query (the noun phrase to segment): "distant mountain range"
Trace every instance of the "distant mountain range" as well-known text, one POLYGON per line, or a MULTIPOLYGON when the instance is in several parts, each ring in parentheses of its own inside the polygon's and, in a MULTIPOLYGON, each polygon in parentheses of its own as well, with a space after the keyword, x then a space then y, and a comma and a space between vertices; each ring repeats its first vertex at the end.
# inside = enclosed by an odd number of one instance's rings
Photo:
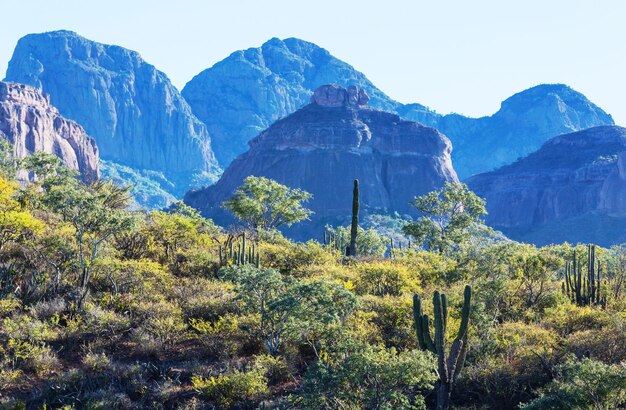
MULTIPOLYGON (((590 238, 602 244, 602 227, 621 227, 623 195, 621 142, 612 143, 606 154, 593 156, 609 135, 622 134, 609 115, 578 92, 562 84, 534 86, 505 100, 496 114, 476 119, 456 114, 441 115, 420 104, 399 104, 377 88, 361 72, 314 44, 297 39, 271 39, 260 47, 239 51, 198 74, 179 92, 163 73, 142 59, 137 52, 88 40, 71 31, 25 35, 17 44, 6 75, 13 87, 32 86, 26 94, 39 94, 39 102, 6 109, 0 116, 0 125, 12 124, 12 130, 35 129, 50 122, 44 110, 76 125, 68 135, 46 125, 44 132, 0 134, 13 143, 20 156, 40 148, 57 154, 69 165, 93 177, 99 173, 122 184, 133 183, 136 202, 147 208, 163 208, 192 189, 186 200, 211 215, 222 218, 216 207, 248 174, 268 175, 293 186, 311 189, 317 198, 312 201, 321 222, 342 223, 343 201, 336 213, 325 208, 329 198, 339 199, 354 178, 364 178, 365 209, 389 212, 410 212, 405 203, 413 196, 458 177, 488 199, 489 223, 517 239, 541 243, 556 238, 576 241, 590 238), (357 87, 369 95, 369 107, 347 107, 340 113, 310 102, 315 89, 328 84, 357 87), (43 123, 15 114, 25 110, 37 112, 43 123), (215 183, 225 167, 229 167, 218 184, 204 191, 197 188, 215 183), (572 164, 561 166, 561 155, 571 156, 572 164), (578 162, 578 150, 586 152, 578 162), (579 142, 568 145, 569 137, 579 142), (48 97, 50 108, 43 108, 48 97)), ((622 239, 618 233, 604 235, 610 243, 622 239)))
POLYGON ((247 150, 247 143, 274 122, 309 103, 313 90, 322 85, 332 83, 344 86, 356 85, 366 90, 371 97, 371 106, 438 129, 451 139, 453 146, 452 158, 455 168, 461 179, 508 164, 538 149, 542 143, 557 135, 600 125, 614 125, 612 118, 583 95, 564 85, 541 85, 519 93, 504 101, 500 110, 491 117, 471 118, 456 114, 440 115, 420 104, 404 105, 395 101, 373 85, 362 73, 315 44, 293 38, 282 40, 274 38, 259 47, 236 52, 193 78, 184 88, 182 92, 196 114, 207 126, 215 142, 215 152, 224 168, 238 155, 247 150))

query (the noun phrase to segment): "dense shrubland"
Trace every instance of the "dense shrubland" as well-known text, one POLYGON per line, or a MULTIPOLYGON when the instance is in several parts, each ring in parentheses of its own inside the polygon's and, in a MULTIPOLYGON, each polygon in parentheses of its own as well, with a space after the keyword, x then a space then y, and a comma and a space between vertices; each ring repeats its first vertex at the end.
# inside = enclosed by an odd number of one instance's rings
MULTIPOLYGON (((323 236, 328 242, 293 243, 267 227, 294 223, 308 213, 302 208, 279 216, 244 198, 245 189, 228 205, 242 215, 243 225, 224 230, 183 204, 148 213, 126 211, 128 191, 103 181, 85 187, 51 157, 36 155, 21 165, 0 156, 0 407, 5 408, 209 408, 414 409, 435 407, 441 378, 436 350, 424 349, 414 327, 413 295, 419 293, 422 313, 432 316, 442 309, 432 305, 434 291, 446 292, 446 330, 439 334, 449 357, 455 338, 463 339, 467 355, 451 388, 453 408, 616 409, 626 403, 626 247, 595 248, 595 260, 602 273, 597 285, 604 302, 581 304, 561 289, 575 250, 581 270, 588 272, 587 246, 564 244, 541 248, 504 240, 476 223, 481 204, 472 202, 474 217, 469 220, 441 201, 445 196, 427 198, 417 203, 450 224, 418 220, 406 229, 414 244, 390 250, 389 241, 373 230, 358 229, 355 257, 349 257, 331 241, 350 242, 350 227, 329 228, 323 236), (473 292, 467 332, 462 334, 464 290, 469 283, 473 292), (21 187, 13 179, 17 166, 31 171, 38 181, 21 187), (259 260, 231 256, 242 248, 245 234, 244 255, 259 254, 259 260), (445 212, 453 212, 456 219, 445 218, 445 212)), ((283 189, 267 181, 257 181, 254 190, 272 199, 271 189, 283 189)), ((308 197, 301 192, 281 191, 292 206, 308 197)), ((462 201, 468 194, 460 187, 446 187, 462 201)))

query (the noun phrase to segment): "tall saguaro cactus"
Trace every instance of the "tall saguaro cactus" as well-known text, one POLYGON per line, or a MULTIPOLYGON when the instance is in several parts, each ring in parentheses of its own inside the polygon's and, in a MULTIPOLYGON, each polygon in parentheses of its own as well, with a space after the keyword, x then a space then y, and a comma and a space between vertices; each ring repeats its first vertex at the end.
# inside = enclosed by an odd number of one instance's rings
POLYGON ((360 199, 359 186, 359 182, 357 178, 354 181, 353 195, 352 210, 352 216, 350 237, 349 252, 349 256, 356 257, 357 255, 357 243, 356 243, 358 232, 359 215, 360 199))
POLYGON ((435 292, 433 297, 434 317, 434 339, 431 335, 429 315, 423 313, 420 295, 415 294, 413 300, 413 311, 415 328, 420 349, 434 353, 437 357, 439 380, 437 384, 437 410, 446 410, 450 408, 450 398, 453 385, 462 370, 468 348, 468 333, 471 305, 471 287, 467 285, 464 291, 464 301, 461 313, 461 323, 456 337, 452 343, 446 357, 446 336, 448 312, 447 296, 443 293, 435 292))

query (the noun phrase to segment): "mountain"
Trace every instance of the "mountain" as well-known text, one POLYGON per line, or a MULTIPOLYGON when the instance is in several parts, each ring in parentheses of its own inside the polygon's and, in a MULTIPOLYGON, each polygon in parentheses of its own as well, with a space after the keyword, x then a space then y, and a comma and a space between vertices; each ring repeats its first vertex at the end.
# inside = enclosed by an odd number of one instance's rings
POLYGON ((205 125, 193 115, 189 106, 165 74, 143 60, 138 53, 118 46, 100 44, 68 31, 55 31, 47 33, 28 35, 19 40, 8 68, 7 80, 28 84, 43 90, 63 115, 80 123, 97 141, 102 158, 110 163, 128 167, 139 173, 159 175, 154 181, 166 191, 175 195, 181 195, 197 182, 214 181, 220 171, 211 148, 211 141, 205 125), (168 181, 163 185, 158 179, 168 181))
POLYGON ((486 221, 490 226, 502 231, 513 239, 532 242, 541 245, 566 241, 571 242, 591 242, 606 246, 626 241, 626 128, 614 126, 602 126, 558 136, 548 141, 536 152, 512 164, 491 172, 477 175, 467 180, 469 187, 480 196, 486 198, 488 214, 486 221))
POLYGON ((503 102, 500 110, 490 117, 472 118, 456 114, 440 115, 420 104, 402 104, 392 99, 377 88, 360 72, 315 44, 293 38, 282 40, 273 38, 260 47, 238 51, 197 75, 183 88, 182 93, 196 114, 207 126, 214 140, 217 158, 226 167, 237 155, 247 150, 247 143, 275 121, 288 115, 307 104, 313 91, 320 85, 333 83, 345 86, 353 84, 365 89, 371 97, 371 106, 438 129, 450 138, 455 149, 452 158, 459 176, 463 179, 477 173, 493 170, 537 150, 543 142, 557 135, 600 125, 614 125, 612 118, 581 94, 564 85, 541 85, 516 94, 503 102))
POLYGON ((62 117, 57 109, 50 104, 49 96, 43 94, 37 89, 23 84, 0 82, 0 138, 9 142, 13 147, 14 155, 19 158, 23 158, 37 151, 42 151, 58 156, 67 167, 79 171, 84 181, 93 181, 99 177, 99 160, 98 149, 94 140, 87 135, 82 127, 75 122, 62 117))
POLYGON ((397 212, 401 214, 414 213, 409 204, 413 197, 440 188, 446 181, 458 181, 450 159, 451 145, 448 139, 435 129, 401 119, 398 115, 374 109, 366 105, 369 98, 366 91, 355 86, 345 88, 335 85, 325 85, 316 90, 310 104, 272 125, 250 142, 250 149, 233 161, 216 184, 205 189, 189 192, 185 197, 186 202, 217 222, 226 226, 233 218, 220 206, 249 175, 268 177, 293 188, 301 188, 313 194, 313 198, 306 206, 315 212, 310 222, 299 223, 295 229, 286 233, 299 239, 318 237, 326 224, 338 225, 348 223, 352 202, 352 180, 359 179, 363 214, 397 212))
MULTIPOLYGON (((308 103, 314 90, 324 84, 335 83, 343 86, 356 85, 367 91, 371 98, 370 106, 394 113, 400 105, 374 86, 365 76, 346 63, 333 56, 326 50, 312 43, 294 38, 282 40, 274 38, 259 47, 235 52, 222 61, 196 75, 182 90, 182 94, 192 107, 193 111, 207 126, 215 142, 215 150, 220 163, 226 166, 238 155, 246 151, 248 141, 255 137, 277 120, 294 112, 308 103)), ((425 117, 436 114, 423 107, 425 117)))
POLYGON ((455 114, 442 116, 434 125, 452 140, 454 148, 453 162, 462 179, 475 174, 495 169, 513 162, 539 149, 544 142, 551 138, 561 134, 577 131, 596 126, 614 124, 613 118, 590 101, 582 94, 565 85, 555 84, 553 85, 540 85, 518 93, 502 102, 500 110, 492 116, 474 119, 455 114))

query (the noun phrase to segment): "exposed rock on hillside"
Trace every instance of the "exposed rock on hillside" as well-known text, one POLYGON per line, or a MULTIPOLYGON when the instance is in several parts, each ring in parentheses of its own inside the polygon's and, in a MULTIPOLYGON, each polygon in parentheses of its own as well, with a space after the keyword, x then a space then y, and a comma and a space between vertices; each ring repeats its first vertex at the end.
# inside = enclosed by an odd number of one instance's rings
POLYGON ((592 242, 605 245, 626 241, 626 217, 624 171, 624 158, 626 154, 626 129, 615 126, 602 126, 559 136, 548 141, 538 151, 515 163, 497 170, 470 178, 467 182, 471 189, 487 200, 487 223, 509 235, 513 239, 526 240, 539 244, 567 241, 572 242, 592 242))
POLYGON ((91 181, 97 179, 99 174, 99 166, 98 149, 94 140, 87 135, 82 127, 73 121, 63 118, 55 107, 50 104, 49 97, 33 87, 15 83, 0 82, 0 138, 7 140, 13 145, 15 157, 23 158, 37 151, 42 151, 58 156, 67 167, 79 171, 85 181, 91 181))
POLYGON ((409 203, 414 197, 439 188, 447 181, 456 181, 457 177, 450 160, 451 145, 447 138, 435 129, 402 119, 396 115, 366 107, 367 94, 358 87, 343 88, 334 85, 320 87, 314 94, 312 103, 274 124, 250 142, 250 149, 232 162, 216 185, 186 194, 185 201, 219 223, 227 224, 233 220, 220 206, 249 175, 264 176, 291 187, 303 189, 313 194, 313 198, 307 205, 315 212, 311 222, 300 223, 292 234, 299 239, 319 236, 325 224, 342 224, 347 222, 351 211, 352 180, 360 179, 361 204, 364 213, 385 212, 413 213, 409 203))
POLYGON ((103 159, 130 167, 139 172, 155 172, 163 175, 173 185, 169 192, 181 195, 197 180, 215 179, 219 170, 210 145, 210 138, 205 126, 193 115, 189 106, 164 74, 143 60, 138 53, 121 47, 96 43, 69 31, 57 31, 41 34, 32 34, 20 39, 8 67, 7 79, 32 85, 47 93, 63 115, 80 123, 97 142, 103 159))

